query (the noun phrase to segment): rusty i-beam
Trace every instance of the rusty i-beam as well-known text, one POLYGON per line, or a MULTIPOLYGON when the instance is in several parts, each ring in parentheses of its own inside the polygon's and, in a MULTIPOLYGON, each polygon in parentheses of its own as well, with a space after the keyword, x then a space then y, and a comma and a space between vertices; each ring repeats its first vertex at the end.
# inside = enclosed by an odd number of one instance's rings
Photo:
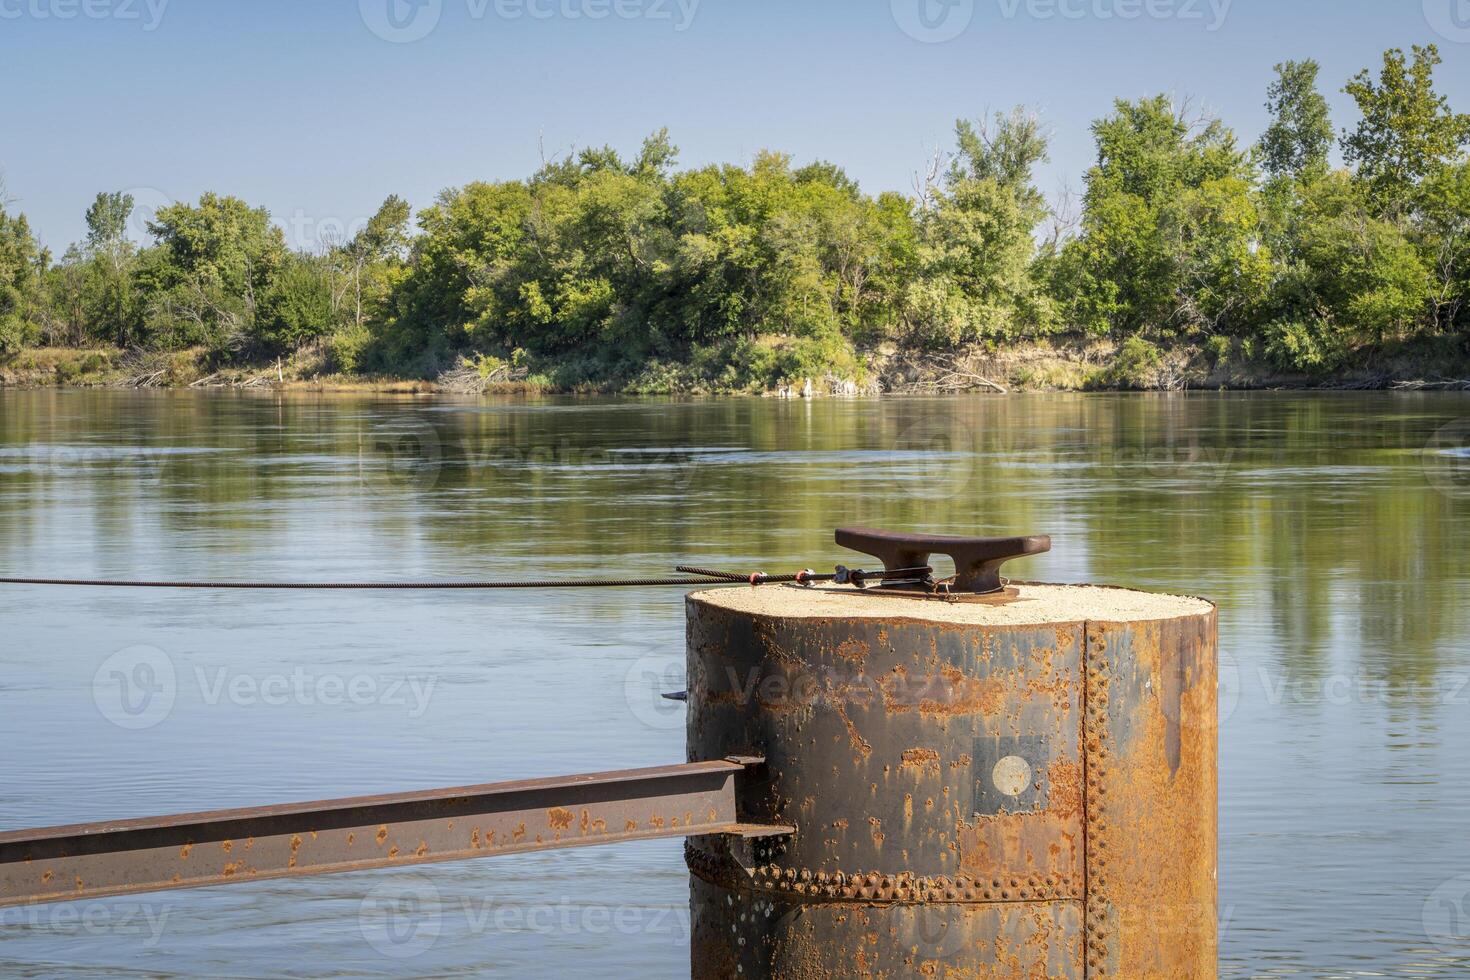
POLYGON ((786 827, 758 827, 740 822, 736 802, 736 783, 761 760, 749 756, 680 765, 397 794, 0 833, 0 907, 102 897, 160 890, 461 860, 541 850, 703 834, 743 837, 791 831, 786 827))

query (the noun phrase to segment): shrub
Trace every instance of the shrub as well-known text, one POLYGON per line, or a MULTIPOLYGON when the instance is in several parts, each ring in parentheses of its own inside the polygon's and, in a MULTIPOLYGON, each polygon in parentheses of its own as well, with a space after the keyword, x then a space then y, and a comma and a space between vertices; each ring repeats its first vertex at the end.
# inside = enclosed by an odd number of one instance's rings
POLYGON ((1163 354, 1157 346, 1141 337, 1135 336, 1124 341, 1112 363, 1097 376, 1097 384, 1103 387, 1121 389, 1146 389, 1154 387, 1158 370, 1162 364, 1163 354))

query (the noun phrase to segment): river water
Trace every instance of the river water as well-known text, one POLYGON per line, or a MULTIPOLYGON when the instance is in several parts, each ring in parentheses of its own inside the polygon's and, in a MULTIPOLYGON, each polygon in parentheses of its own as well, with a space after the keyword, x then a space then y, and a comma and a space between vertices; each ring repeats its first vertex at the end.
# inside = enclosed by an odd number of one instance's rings
MULTIPOLYGON (((428 400, 378 396, 0 391, 0 576, 323 580, 664 575, 678 562, 774 571, 839 563, 830 530, 846 523, 958 533, 1051 533, 1055 551, 1014 568, 1029 579, 1106 582, 1210 596, 1221 604, 1221 975, 1232 977, 1464 977, 1470 973, 1470 396, 1446 394, 1036 395, 945 400, 825 401, 428 400)), ((525 593, 186 593, 0 588, 0 830, 684 761, 682 707, 656 697, 681 685, 683 612, 679 589, 525 593)), ((688 917, 680 841, 0 911, 0 976, 676 976, 687 973, 688 917)))

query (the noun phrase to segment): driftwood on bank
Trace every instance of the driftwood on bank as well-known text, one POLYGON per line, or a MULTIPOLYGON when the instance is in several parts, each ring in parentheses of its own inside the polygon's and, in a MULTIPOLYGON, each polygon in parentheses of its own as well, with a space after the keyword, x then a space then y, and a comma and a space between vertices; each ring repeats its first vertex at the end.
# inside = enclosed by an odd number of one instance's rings
POLYGON ((1394 390, 1408 391, 1431 390, 1447 390, 1470 391, 1470 379, 1446 379, 1433 381, 1423 380, 1397 381, 1390 386, 1394 390))
POLYGON ((501 364, 488 371, 483 371, 478 367, 462 361, 458 366, 440 374, 436 380, 436 385, 440 391, 453 394, 476 395, 483 395, 494 385, 507 383, 524 379, 530 373, 524 368, 516 368, 509 364, 501 364))
POLYGON ((122 359, 119 365, 123 372, 122 386, 141 389, 163 387, 167 385, 171 361, 167 353, 135 349, 128 352, 122 359))
POLYGON ((1005 386, 970 369, 953 358, 946 358, 932 355, 906 361, 901 372, 910 379, 893 385, 890 389, 893 393, 908 394, 946 394, 980 390, 987 390, 1006 395, 1010 392, 1005 386))

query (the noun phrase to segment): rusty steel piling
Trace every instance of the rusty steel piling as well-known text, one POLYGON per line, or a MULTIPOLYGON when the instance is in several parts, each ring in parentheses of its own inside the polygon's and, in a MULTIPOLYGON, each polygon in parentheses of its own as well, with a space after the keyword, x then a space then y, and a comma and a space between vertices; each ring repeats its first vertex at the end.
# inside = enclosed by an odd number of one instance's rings
POLYGON ((845 544, 886 549, 885 561, 924 565, 931 551, 953 553, 959 578, 968 559, 998 591, 983 594, 783 586, 695 593, 688 598, 688 748, 691 762, 742 754, 765 756, 741 792, 741 820, 795 827, 788 838, 691 837, 686 847, 693 913, 692 975, 697 977, 1210 977, 1216 969, 1216 612, 1207 601, 1085 586, 1011 585, 998 578, 999 561, 1045 550, 1045 539, 1010 539, 987 550, 970 541, 845 532, 845 544))

